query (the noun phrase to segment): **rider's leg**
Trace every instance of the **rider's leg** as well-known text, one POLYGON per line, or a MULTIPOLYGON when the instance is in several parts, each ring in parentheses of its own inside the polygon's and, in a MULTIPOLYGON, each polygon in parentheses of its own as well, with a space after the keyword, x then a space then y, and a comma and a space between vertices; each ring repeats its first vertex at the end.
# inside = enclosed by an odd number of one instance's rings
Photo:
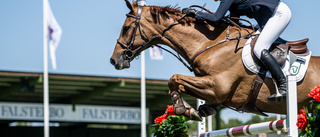
MULTIPOLYGON (((281 2, 280 2, 274 13, 274 15, 268 20, 260 34, 260 35, 256 43, 256 45, 254 49, 254 53, 263 63, 268 69, 271 73, 272 77, 276 80, 278 85, 279 91, 281 94, 285 95, 286 91, 286 78, 283 73, 280 67, 273 57, 268 51, 271 45, 280 35, 285 29, 289 23, 291 19, 291 12, 287 5, 281 2)), ((273 100, 275 96, 276 95, 272 95, 267 99, 273 100)))
MULTIPOLYGON (((260 59, 270 72, 273 78, 276 80, 280 94, 282 94, 284 97, 286 94, 286 78, 281 69, 278 63, 274 58, 269 52, 268 50, 264 49, 261 53, 261 57, 260 59)), ((268 100, 275 100, 276 94, 274 94, 270 96, 269 95, 268 100)))

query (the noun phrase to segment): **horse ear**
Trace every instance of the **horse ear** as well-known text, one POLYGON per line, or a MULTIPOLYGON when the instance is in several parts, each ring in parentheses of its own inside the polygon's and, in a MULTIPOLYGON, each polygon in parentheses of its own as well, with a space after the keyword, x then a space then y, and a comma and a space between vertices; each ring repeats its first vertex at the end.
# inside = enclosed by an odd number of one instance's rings
POLYGON ((127 7, 131 10, 129 11, 133 11, 133 7, 129 1, 127 0, 125 0, 127 7))
POLYGON ((131 4, 135 7, 139 5, 138 4, 137 2, 133 0, 133 4, 131 4))

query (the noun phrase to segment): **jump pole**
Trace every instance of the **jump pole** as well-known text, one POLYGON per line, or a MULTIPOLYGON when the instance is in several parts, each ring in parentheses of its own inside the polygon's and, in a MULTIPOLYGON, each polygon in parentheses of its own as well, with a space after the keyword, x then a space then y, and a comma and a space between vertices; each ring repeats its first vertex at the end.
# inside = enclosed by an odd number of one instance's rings
POLYGON ((205 132, 199 135, 199 137, 224 137, 241 136, 246 136, 253 135, 261 133, 267 133, 279 131, 283 130, 287 130, 286 125, 286 120, 276 120, 278 121, 273 121, 260 123, 242 126, 225 129, 218 130, 210 132, 205 132))

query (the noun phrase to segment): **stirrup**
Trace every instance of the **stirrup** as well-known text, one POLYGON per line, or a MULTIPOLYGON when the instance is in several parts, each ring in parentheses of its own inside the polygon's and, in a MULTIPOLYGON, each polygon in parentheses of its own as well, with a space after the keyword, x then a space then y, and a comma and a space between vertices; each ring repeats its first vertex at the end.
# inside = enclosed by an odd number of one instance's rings
POLYGON ((276 101, 277 105, 278 104, 282 103, 283 99, 284 98, 288 95, 286 94, 288 93, 284 92, 280 94, 273 94, 268 97, 268 100, 271 101, 276 101))
POLYGON ((273 94, 268 97, 268 100, 273 101, 274 101, 278 104, 279 104, 283 102, 283 98, 286 97, 287 93, 286 91, 282 91, 280 94, 276 81, 273 79, 272 79, 276 89, 276 94, 273 94))
POLYGON ((173 104, 174 112, 176 115, 182 115, 186 112, 186 108, 185 107, 182 99, 179 92, 175 91, 174 90, 171 94, 171 99, 173 104))

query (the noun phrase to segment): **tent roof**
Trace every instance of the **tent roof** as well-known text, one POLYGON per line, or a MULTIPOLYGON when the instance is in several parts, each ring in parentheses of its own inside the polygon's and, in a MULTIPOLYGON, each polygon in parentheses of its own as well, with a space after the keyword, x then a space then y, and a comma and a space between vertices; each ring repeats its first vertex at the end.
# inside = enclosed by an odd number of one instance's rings
MULTIPOLYGON (((49 85, 50 103, 61 104, 75 104, 73 105, 82 104, 99 105, 116 106, 123 106, 140 107, 140 79, 130 78, 95 76, 74 75, 62 74, 49 74, 49 85)), ((4 71, 0 71, 0 101, 5 102, 24 102, 43 103, 43 73, 16 72, 4 71)), ((172 104, 168 91, 167 81, 163 80, 156 80, 146 79, 146 102, 151 114, 153 118, 164 113, 166 106, 172 104)), ((192 106, 196 107, 196 98, 183 94, 182 95, 185 100, 192 106)))

